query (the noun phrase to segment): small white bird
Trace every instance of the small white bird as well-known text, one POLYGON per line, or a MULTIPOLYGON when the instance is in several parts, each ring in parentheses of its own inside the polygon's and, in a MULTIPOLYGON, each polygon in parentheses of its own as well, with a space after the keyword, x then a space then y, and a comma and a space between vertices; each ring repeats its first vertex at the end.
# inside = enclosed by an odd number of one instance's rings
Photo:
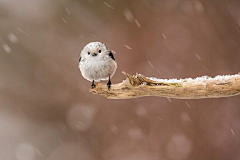
POLYGON ((117 68, 117 64, 114 57, 112 53, 107 47, 104 43, 98 42, 90 42, 90 43, 86 45, 80 53, 79 66, 82 76, 89 81, 93 82, 92 83, 91 87, 94 88, 97 86, 93 83, 95 82, 99 82, 101 80, 108 80, 108 81, 107 85, 109 90, 111 87, 111 81, 110 79, 114 74, 117 68))

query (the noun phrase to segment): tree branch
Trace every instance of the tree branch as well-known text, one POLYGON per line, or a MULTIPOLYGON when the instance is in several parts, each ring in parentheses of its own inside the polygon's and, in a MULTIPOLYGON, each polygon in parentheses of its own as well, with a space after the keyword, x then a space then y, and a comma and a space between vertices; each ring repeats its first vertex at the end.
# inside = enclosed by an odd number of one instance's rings
POLYGON ((140 74, 133 75, 123 72, 123 73, 127 78, 122 83, 114 84, 112 85, 110 90, 108 90, 107 85, 102 83, 96 84, 96 88, 90 90, 93 94, 97 94, 111 99, 125 99, 136 98, 146 96, 155 96, 171 98, 180 99, 193 99, 212 98, 216 98, 234 96, 240 94, 240 74, 233 75, 229 76, 217 76, 213 78, 207 76, 199 77, 194 79, 190 78, 177 80, 178 79, 159 79, 146 77, 140 74))

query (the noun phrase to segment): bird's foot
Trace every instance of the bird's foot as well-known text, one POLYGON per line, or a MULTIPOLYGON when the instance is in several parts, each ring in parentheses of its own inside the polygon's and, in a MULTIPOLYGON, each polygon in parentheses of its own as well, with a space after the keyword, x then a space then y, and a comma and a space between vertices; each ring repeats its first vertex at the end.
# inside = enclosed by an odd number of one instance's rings
POLYGON ((92 82, 91 89, 93 89, 97 86, 94 84, 94 79, 92 82))
POLYGON ((111 81, 108 81, 107 86, 109 91, 111 88, 111 81))
POLYGON ((95 86, 97 85, 93 84, 91 85, 91 89, 93 89, 97 87, 95 86))

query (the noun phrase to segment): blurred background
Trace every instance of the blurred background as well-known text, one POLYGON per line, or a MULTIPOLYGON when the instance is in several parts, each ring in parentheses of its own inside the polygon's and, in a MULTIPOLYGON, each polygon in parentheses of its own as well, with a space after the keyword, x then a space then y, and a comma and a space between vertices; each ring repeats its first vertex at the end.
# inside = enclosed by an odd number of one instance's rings
POLYGON ((125 79, 121 72, 124 71, 131 74, 140 73, 150 77, 167 78, 192 78, 205 75, 212 76, 239 73, 240 67, 240 0, 227 0, 223 1, 213 0, 120 0, 20 0, 0 0, 0 160, 193 160, 240 160, 240 96, 226 98, 194 100, 182 100, 152 97, 148 97, 126 100, 109 100, 105 98, 88 92, 91 84, 81 76, 78 67, 78 60, 81 49, 88 43, 92 41, 100 41, 106 43, 109 48, 116 52, 115 57, 118 64, 118 70, 112 79, 112 83, 118 83, 125 79))

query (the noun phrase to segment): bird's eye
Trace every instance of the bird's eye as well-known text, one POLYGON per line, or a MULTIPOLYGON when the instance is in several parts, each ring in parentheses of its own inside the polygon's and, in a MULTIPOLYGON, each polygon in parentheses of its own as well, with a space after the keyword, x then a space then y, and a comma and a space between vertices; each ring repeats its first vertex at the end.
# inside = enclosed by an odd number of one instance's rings
POLYGON ((101 53, 101 50, 99 50, 99 53, 101 53))
POLYGON ((88 55, 90 55, 90 52, 88 52, 88 55))

